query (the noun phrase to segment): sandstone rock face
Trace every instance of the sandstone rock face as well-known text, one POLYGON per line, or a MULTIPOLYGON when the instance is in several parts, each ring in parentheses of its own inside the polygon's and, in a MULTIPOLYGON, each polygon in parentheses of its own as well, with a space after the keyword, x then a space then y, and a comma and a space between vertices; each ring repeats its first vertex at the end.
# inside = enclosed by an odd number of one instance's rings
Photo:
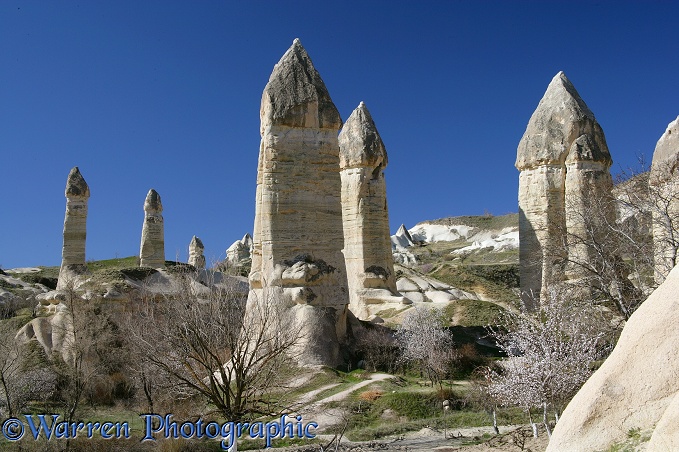
POLYGON ((387 155, 384 145, 366 106, 361 102, 348 119, 339 135, 341 182, 342 213, 344 236, 344 250, 349 290, 349 308, 358 319, 366 320, 386 303, 401 303, 406 300, 396 292, 386 195, 386 184, 383 171, 387 164, 387 155))
POLYGON ((679 432, 677 428, 679 419, 679 362, 676 358, 677 345, 679 341, 679 300, 676 295, 679 291, 679 268, 674 268, 668 277, 632 315, 625 326, 616 347, 606 361, 590 378, 571 401, 557 424, 547 451, 574 451, 607 450, 612 444, 625 440, 630 429, 655 429, 646 450, 676 450, 679 445, 679 432))
POLYGON ((205 268, 206 264, 204 253, 204 246, 202 242, 199 238, 194 235, 189 245, 189 256, 188 263, 194 266, 197 270, 201 270, 205 268))
POLYGON ((341 361, 339 344, 345 340, 348 298, 346 269, 342 252, 343 238, 340 192, 338 132, 343 123, 321 78, 298 39, 275 66, 263 93, 260 112, 262 138, 259 155, 253 244, 252 267, 249 279, 251 288, 247 303, 280 303, 291 308, 305 328, 302 362, 335 366, 341 361))
MULTIPOLYGON (((679 214, 679 199, 675 199, 679 194, 679 173, 676 169, 679 165, 679 117, 669 124, 666 131, 658 141, 654 152, 649 183, 655 185, 660 197, 669 201, 667 209, 669 216, 676 218, 679 214)), ((655 278, 658 283, 662 282, 674 265, 676 259, 667 228, 661 225, 662 219, 655 211, 653 222, 654 254, 656 271, 655 278)))
MULTIPOLYGON (((520 267, 521 289, 525 303, 531 304, 531 293, 536 299, 545 287, 551 283, 566 279, 566 269, 563 264, 565 253, 573 253, 572 257, 579 257, 588 251, 574 246, 567 251, 563 250, 565 231, 570 227, 575 232, 580 225, 577 220, 578 214, 583 212, 587 197, 596 194, 610 192, 611 184, 609 169, 612 163, 603 132, 592 113, 564 74, 560 72, 553 78, 533 115, 519 144, 517 152, 516 168, 520 171, 519 186, 519 199, 520 267)), ((575 273, 569 277, 579 277, 575 273)))
POLYGON ((88 200, 90 196, 90 190, 78 167, 74 167, 69 173, 65 190, 66 206, 63 233, 62 261, 57 285, 58 289, 64 288, 69 282, 79 275, 87 272, 85 251, 86 247, 86 224, 88 209, 88 200))
POLYGON ((54 315, 47 317, 38 317, 33 319, 21 328, 15 336, 15 340, 24 343, 33 340, 37 341, 43 348, 47 356, 57 353, 61 355, 65 362, 72 363, 74 358, 72 346, 74 340, 73 325, 71 317, 69 312, 65 305, 59 304, 54 315))
POLYGON ((148 193, 144 205, 144 210, 145 216, 142 230, 142 234, 140 250, 140 266, 144 267, 157 268, 164 267, 165 260, 164 247, 164 222, 162 214, 163 209, 160 196, 153 188, 148 193))

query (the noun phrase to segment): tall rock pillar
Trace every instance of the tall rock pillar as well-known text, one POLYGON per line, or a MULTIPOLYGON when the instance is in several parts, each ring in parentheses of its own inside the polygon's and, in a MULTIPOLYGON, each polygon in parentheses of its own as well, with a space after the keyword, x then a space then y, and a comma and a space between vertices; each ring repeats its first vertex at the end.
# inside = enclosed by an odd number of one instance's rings
POLYGON ((335 366, 341 362, 340 345, 345 339, 348 296, 345 264, 342 252, 343 238, 340 192, 338 132, 342 125, 342 120, 320 76, 297 38, 275 67, 263 92, 260 111, 261 127, 261 141, 258 168, 252 264, 248 303, 279 303, 293 310, 296 319, 304 325, 304 342, 301 355, 302 362, 335 366))
POLYGON ((189 253, 188 264, 192 265, 198 270, 205 269, 206 265, 206 261, 204 255, 204 246, 202 242, 198 237, 194 235, 190 243, 189 248, 189 253))
POLYGON ((612 163, 603 132, 592 113, 563 72, 559 72, 552 80, 532 116, 518 147, 516 167, 520 172, 519 189, 520 274, 522 298, 528 308, 534 307, 532 303, 552 284, 564 281, 567 277, 567 262, 569 258, 581 258, 580 254, 586 255, 586 251, 577 246, 567 247, 567 230, 577 234, 580 226, 577 221, 578 216, 586 214, 587 197, 600 193, 610 193, 611 186, 609 168, 612 163))
POLYGON ((679 117, 678 117, 668 125, 666 130, 657 143, 653 156, 650 176, 651 192, 658 203, 659 209, 653 209, 653 227, 655 278, 658 284, 662 283, 679 259, 677 244, 676 231, 672 231, 679 220, 679 173, 677 169, 679 165, 679 117))
POLYGON ((76 276, 87 272, 86 259, 86 224, 88 209, 88 200, 90 196, 90 190, 78 167, 73 167, 69 173, 65 190, 66 204, 66 209, 64 222, 63 235, 62 261, 57 285, 57 289, 64 289, 68 282, 76 276))
POLYGON ((165 262, 164 245, 164 220, 162 214, 163 208, 160 196, 153 188, 148 193, 144 205, 144 210, 145 216, 142 231, 142 235, 140 249, 140 267, 159 268, 164 267, 165 262))
POLYGON ((339 135, 340 159, 342 190, 342 212, 344 235, 344 253, 348 278, 350 309, 355 316, 364 320, 368 319, 372 313, 371 306, 379 305, 379 309, 384 309, 383 303, 403 303, 405 298, 397 294, 393 265, 386 194, 386 185, 383 171, 387 164, 387 155, 386 150, 369 112, 362 101, 348 119, 339 135))

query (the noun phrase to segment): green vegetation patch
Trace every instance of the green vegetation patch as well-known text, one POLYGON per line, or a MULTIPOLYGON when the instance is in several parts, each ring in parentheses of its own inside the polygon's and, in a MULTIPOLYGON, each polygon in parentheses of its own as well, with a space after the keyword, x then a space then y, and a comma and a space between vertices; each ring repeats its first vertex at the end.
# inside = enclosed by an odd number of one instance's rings
POLYGON ((514 282, 519 280, 512 277, 514 265, 467 266, 459 266, 448 264, 444 264, 432 273, 432 276, 441 281, 463 290, 481 293, 497 301, 513 304, 518 300, 513 290, 517 286, 513 286, 514 282))
POLYGON ((468 327, 477 326, 483 327, 496 324, 499 317, 505 310, 496 304, 488 301, 460 299, 452 302, 445 308, 445 313, 448 318, 456 319, 456 325, 468 327))

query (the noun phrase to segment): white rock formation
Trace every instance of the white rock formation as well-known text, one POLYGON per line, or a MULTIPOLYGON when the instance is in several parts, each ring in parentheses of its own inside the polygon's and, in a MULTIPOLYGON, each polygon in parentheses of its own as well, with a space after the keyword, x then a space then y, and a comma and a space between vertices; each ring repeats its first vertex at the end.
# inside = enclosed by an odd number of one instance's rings
POLYGON ((242 239, 234 242, 226 251, 226 259, 227 267, 237 267, 242 265, 252 258, 251 257, 253 246, 253 242, 250 234, 246 233, 242 239))
POLYGON ((204 255, 204 246, 202 242, 198 237, 194 235, 189 245, 189 254, 188 263, 193 266, 198 270, 205 269, 206 261, 204 255))
POLYGON ((334 365, 341 363, 340 344, 345 340, 349 297, 344 259, 339 166, 338 132, 342 125, 342 120, 321 78, 297 38, 275 67, 263 92, 260 112, 262 141, 259 154, 252 262, 248 303, 281 303, 293 310, 298 321, 304 325, 304 341, 300 357, 303 363, 334 365))
MULTIPOLYGON (((530 307, 532 301, 531 294, 537 298, 541 291, 549 285, 566 279, 566 268, 563 263, 568 252, 575 258, 586 258, 587 250, 575 245, 566 251, 563 246, 567 227, 577 234, 580 224, 577 219, 584 210, 588 197, 610 192, 611 184, 609 168, 612 163, 603 132, 592 113, 564 74, 560 72, 553 78, 533 115, 518 146, 516 167, 520 172, 519 184, 520 278, 524 302, 530 307)), ((575 272, 569 276, 575 278, 581 276, 575 272)))
POLYGON ((140 267, 160 268, 165 266, 164 239, 164 220, 162 214, 163 208, 160 196, 153 188, 148 193, 144 205, 144 210, 145 216, 142 230, 142 234, 140 250, 140 267))
MULTIPOLYGON (((676 169, 679 165, 679 116, 669 124, 665 132, 658 141, 654 152, 649 183, 655 186, 660 197, 668 202, 666 216, 672 217, 676 219, 679 215, 679 173, 676 169)), ((672 268, 677 259, 674 253, 674 247, 670 244, 677 239, 670 237, 668 228, 661 225, 663 219, 658 212, 654 212, 653 224, 654 254, 656 271, 655 276, 656 282, 661 283, 672 268)))
POLYGON ((386 303, 402 303, 406 300, 397 293, 393 265, 386 194, 386 184, 383 172, 388 160, 386 150, 370 114, 362 101, 348 119, 339 135, 342 213, 344 236, 344 251, 349 291, 349 308, 358 319, 366 320, 386 303))
POLYGON ((60 304, 56 306, 56 314, 46 317, 38 317, 33 319, 21 328, 17 333, 15 337, 18 342, 23 343, 34 340, 40 344, 48 357, 55 353, 60 354, 66 363, 72 363, 74 358, 72 346, 74 340, 73 325, 71 317, 66 305, 60 304))
POLYGON ((415 245, 408 231, 402 223, 401 225, 395 234, 391 236, 392 255, 395 263, 407 266, 415 265, 417 262, 415 255, 407 249, 415 245))
POLYGON ((85 248, 86 248, 86 224, 88 209, 88 200, 90 196, 90 190, 78 167, 74 167, 69 173, 65 190, 66 206, 63 233, 62 261, 57 285, 57 289, 63 288, 77 276, 87 272, 85 248))
POLYGON ((608 450, 614 443, 626 440, 629 431, 633 429, 647 430, 655 429, 645 450, 654 451, 676 450, 679 446, 679 361, 676 357, 679 340, 679 297, 679 268, 674 268, 666 279, 634 313, 628 320, 612 353, 569 403, 555 429, 547 450, 554 452, 608 450))

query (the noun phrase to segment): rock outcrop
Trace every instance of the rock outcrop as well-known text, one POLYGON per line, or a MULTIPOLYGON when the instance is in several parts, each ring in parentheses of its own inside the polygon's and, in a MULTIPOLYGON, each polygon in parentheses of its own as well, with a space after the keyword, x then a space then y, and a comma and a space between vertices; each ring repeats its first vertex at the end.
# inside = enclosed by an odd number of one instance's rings
POLYGON ((386 184, 383 172, 388 160, 386 150, 370 114, 362 101, 348 119, 339 135, 342 212, 344 239, 344 249, 349 291, 349 308, 358 319, 366 320, 386 303, 402 304, 406 300, 397 293, 391 245, 386 194, 386 184))
POLYGON ((64 222, 63 235, 62 261, 57 285, 57 289, 64 289, 68 283, 78 276, 87 272, 86 259, 86 224, 88 209, 88 202, 90 195, 90 190, 78 167, 74 167, 69 173, 65 190, 66 204, 66 209, 64 222))
MULTIPOLYGON (((665 132, 657 143, 653 156, 651 171, 649 182, 653 187, 651 192, 657 193, 659 199, 667 200, 667 206, 662 216, 673 218, 679 217, 679 173, 677 169, 679 165, 679 117, 669 124, 665 132)), ((675 248, 671 243, 676 240, 669 237, 670 233, 667 227, 663 225, 663 219, 658 212, 654 212, 653 225, 654 253, 656 271, 655 276, 656 282, 661 283, 673 267, 677 259, 675 255, 675 248)))
POLYGON ((73 325, 71 316, 65 304, 60 304, 56 306, 56 313, 48 317, 38 317, 33 319, 22 327, 16 334, 15 339, 20 343, 25 343, 33 340, 40 344, 48 357, 55 353, 61 355, 64 361, 68 363, 72 363, 74 359, 72 347, 74 339, 73 325))
POLYGON ((304 342, 301 346, 300 360, 304 363, 335 366, 341 362, 340 347, 346 336, 348 293, 343 250, 343 236, 340 191, 338 132, 342 125, 342 120, 320 76, 297 38, 275 67, 263 92, 260 111, 261 127, 261 141, 258 168, 252 262, 248 306, 258 303, 278 303, 290 308, 304 327, 304 342))
POLYGON ((153 188, 148 193, 144 205, 144 211, 145 215, 143 224, 140 251, 140 267, 160 268, 164 266, 165 262, 164 243, 164 222, 162 214, 163 208, 160 196, 153 188))
POLYGON ((679 361, 675 358, 679 341, 679 300, 676 295, 679 291, 679 268, 674 268, 666 279, 633 314, 628 320, 612 353, 569 403, 555 429, 547 451, 583 451, 608 450, 613 444, 627 440, 629 430, 636 429, 643 431, 654 429, 646 450, 676 450, 679 445, 678 415, 679 411, 679 361))
POLYGON ((409 232, 403 224, 401 225, 395 234, 391 236, 391 240, 392 254, 394 262, 400 264, 408 266, 417 264, 417 260, 414 254, 407 249, 416 245, 415 244, 409 232))
POLYGON ((227 268, 239 267, 245 265, 250 262, 253 246, 253 242, 250 234, 246 233, 241 240, 235 241, 226 251, 226 260, 227 268))
POLYGON ((189 245, 189 254, 188 263, 193 266, 198 270, 205 269, 206 261, 204 255, 204 246, 202 242, 199 238, 194 235, 189 245))
MULTIPOLYGON (((516 168, 520 171, 519 190, 520 277, 522 295, 525 303, 530 307, 534 299, 538 299, 541 291, 549 285, 569 278, 576 279, 584 276, 574 267, 566 268, 565 261, 587 259, 588 249, 577 244, 564 249, 563 244, 570 232, 577 235, 582 225, 583 215, 587 215, 588 200, 610 193, 612 186, 609 170, 612 162, 603 132, 592 113, 564 74, 560 72, 553 78, 533 115, 519 144, 517 152, 516 168)), ((611 205, 611 211, 606 215, 616 215, 611 205)))

